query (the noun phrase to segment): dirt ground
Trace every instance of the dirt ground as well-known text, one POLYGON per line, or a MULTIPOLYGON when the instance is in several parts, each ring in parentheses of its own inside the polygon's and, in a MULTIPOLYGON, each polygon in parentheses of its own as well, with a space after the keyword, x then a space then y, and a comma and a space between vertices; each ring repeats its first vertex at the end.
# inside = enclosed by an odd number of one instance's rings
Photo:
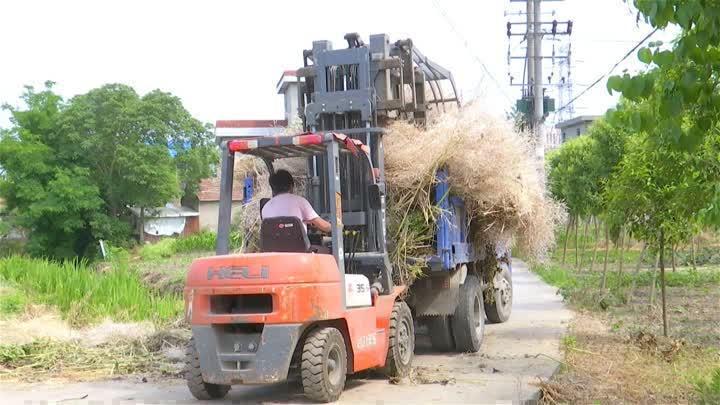
POLYGON ((156 331, 154 325, 150 322, 119 323, 106 320, 101 323, 85 329, 74 329, 63 319, 58 312, 42 305, 29 305, 24 312, 16 316, 0 319, 0 343, 5 344, 25 344, 37 339, 50 339, 60 341, 77 341, 88 346, 96 346, 119 339, 140 339, 148 337, 156 331))
POLYGON ((654 306, 649 306, 650 288, 637 290, 631 305, 611 309, 605 313, 579 311, 571 324, 569 334, 563 341, 566 357, 560 373, 550 381, 543 384, 543 398, 545 403, 663 403, 685 403, 697 401, 693 384, 700 378, 708 377, 713 369, 720 366, 720 288, 714 287, 669 287, 667 293, 670 334, 669 338, 662 337, 662 318, 658 295, 654 306))

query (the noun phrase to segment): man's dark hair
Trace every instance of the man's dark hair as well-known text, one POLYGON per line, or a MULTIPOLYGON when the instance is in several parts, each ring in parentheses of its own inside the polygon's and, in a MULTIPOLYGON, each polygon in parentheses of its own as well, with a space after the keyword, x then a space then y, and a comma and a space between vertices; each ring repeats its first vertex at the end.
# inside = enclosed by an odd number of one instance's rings
POLYGON ((272 191, 273 196, 284 193, 288 193, 292 192, 294 185, 294 180, 291 174, 286 170, 280 169, 282 170, 278 170, 270 176, 269 181, 272 191))

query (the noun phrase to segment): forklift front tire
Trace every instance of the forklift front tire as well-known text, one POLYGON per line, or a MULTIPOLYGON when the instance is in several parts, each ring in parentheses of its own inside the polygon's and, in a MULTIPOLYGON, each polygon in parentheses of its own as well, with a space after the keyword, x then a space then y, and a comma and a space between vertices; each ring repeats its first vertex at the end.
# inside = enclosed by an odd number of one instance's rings
POLYGON ((231 388, 231 385, 223 385, 207 383, 203 381, 202 375, 200 367, 199 356, 194 344, 194 339, 191 338, 187 348, 186 357, 186 366, 185 375, 188 387, 193 396, 199 400, 205 400, 220 399, 225 397, 231 388))
POLYGON ((385 367, 383 368, 383 372, 390 377, 395 378, 399 378, 408 376, 410 372, 414 354, 415 340, 414 325, 410 309, 404 301, 399 301, 394 303, 389 325, 389 344, 385 367))
POLYGON ((332 402, 338 400, 344 388, 347 369, 347 351, 344 339, 340 331, 332 327, 324 327, 311 332, 307 337, 303 347, 301 367, 301 377, 305 395, 312 400, 320 402, 332 402))

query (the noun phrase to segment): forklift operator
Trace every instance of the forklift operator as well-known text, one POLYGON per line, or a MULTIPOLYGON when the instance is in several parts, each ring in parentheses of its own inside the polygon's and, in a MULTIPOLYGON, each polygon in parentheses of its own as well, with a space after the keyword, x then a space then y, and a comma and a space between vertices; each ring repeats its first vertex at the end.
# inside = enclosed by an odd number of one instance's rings
POLYGON ((303 197, 293 194, 294 180, 291 174, 286 170, 281 169, 271 175, 269 181, 272 191, 273 196, 264 206, 261 213, 263 218, 268 218, 288 216, 299 218, 307 228, 308 224, 317 229, 325 233, 331 233, 331 224, 319 216, 308 201, 303 197))

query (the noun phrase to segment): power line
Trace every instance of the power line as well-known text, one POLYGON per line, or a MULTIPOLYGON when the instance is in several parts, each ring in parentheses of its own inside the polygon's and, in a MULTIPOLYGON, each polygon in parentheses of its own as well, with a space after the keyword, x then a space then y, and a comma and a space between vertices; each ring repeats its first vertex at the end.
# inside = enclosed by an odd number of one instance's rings
POLYGON ((466 49, 468 50, 472 57, 482 68, 485 74, 490 77, 497 88, 510 103, 514 102, 487 67, 482 59, 472 50, 464 36, 459 32, 452 20, 437 0, 433 0, 433 4, 438 10, 452 30, 461 41, 466 49))
POLYGON ((610 70, 600 76, 577 96, 575 97, 566 104, 555 111, 556 113, 561 111, 569 107, 573 103, 589 91, 599 83, 610 74, 624 61, 631 55, 643 44, 660 29, 656 28, 646 36, 631 49, 616 63, 613 66, 610 70))

